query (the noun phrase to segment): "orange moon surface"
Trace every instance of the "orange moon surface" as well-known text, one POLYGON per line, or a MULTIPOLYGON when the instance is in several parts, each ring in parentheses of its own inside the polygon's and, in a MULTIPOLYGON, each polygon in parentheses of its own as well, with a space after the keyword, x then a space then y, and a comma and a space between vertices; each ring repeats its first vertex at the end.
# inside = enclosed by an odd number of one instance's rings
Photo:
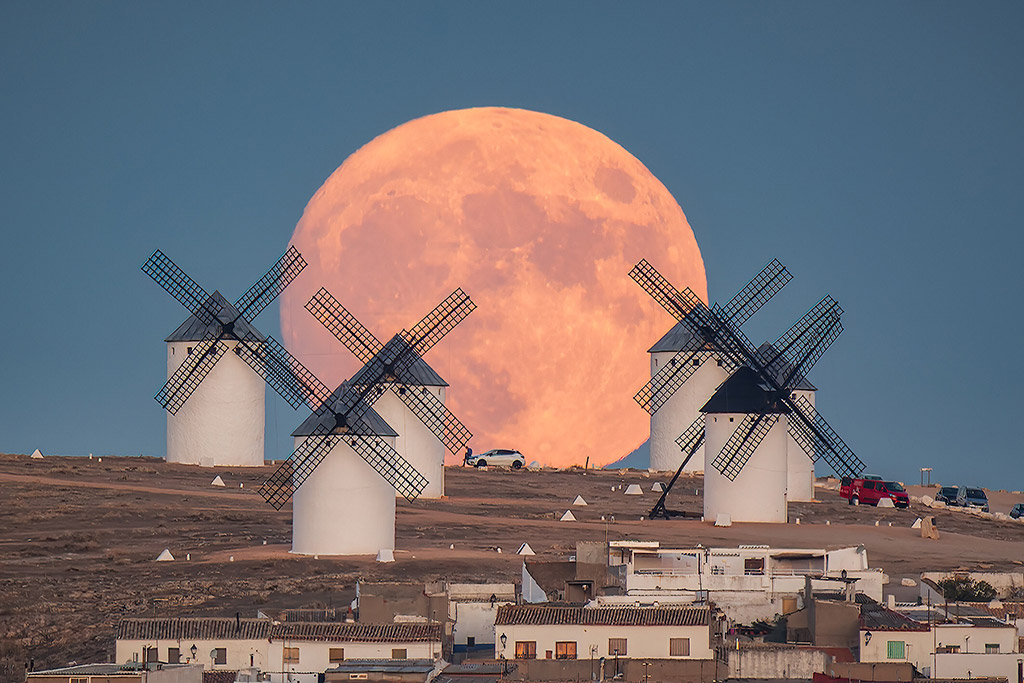
MULTIPOLYGON (((635 157, 603 134, 571 120, 532 111, 506 108, 477 108, 439 113, 412 120, 377 137, 346 159, 309 201, 291 240, 310 265, 283 294, 281 308, 283 338, 288 349, 332 388, 360 368, 357 359, 302 307, 323 285, 382 342, 413 325, 457 287, 464 288, 478 308, 424 357, 449 383, 448 406, 474 434, 470 444, 477 453, 493 448, 518 448, 528 461, 557 466, 608 464, 629 453, 649 436, 649 416, 631 398, 651 375, 647 349, 675 323, 627 274, 639 259, 646 258, 679 288, 687 286, 707 301, 706 277, 701 253, 683 211, 664 185, 635 157)), ((461 455, 447 455, 449 462, 461 462, 461 455)))

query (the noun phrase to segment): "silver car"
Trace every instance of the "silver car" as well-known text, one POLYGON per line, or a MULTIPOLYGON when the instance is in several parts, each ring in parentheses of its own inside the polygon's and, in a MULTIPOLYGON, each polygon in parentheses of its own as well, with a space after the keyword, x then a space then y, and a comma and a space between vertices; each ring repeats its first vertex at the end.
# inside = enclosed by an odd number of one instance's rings
POLYGON ((467 465, 476 467, 493 466, 508 466, 514 469, 519 469, 525 466, 525 458, 519 451, 508 449, 493 449, 477 455, 470 455, 466 460, 467 465))

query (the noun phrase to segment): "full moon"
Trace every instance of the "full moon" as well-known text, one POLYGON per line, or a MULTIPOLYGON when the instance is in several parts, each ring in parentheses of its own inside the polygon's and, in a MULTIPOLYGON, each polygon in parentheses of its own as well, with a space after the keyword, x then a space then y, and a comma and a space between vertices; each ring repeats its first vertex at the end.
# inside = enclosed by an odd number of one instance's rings
POLYGON ((424 357, 450 383, 448 406, 474 434, 470 444, 477 453, 493 448, 518 448, 528 460, 556 466, 609 464, 627 454, 648 438, 649 416, 631 398, 651 375, 647 350, 675 322, 627 276, 632 265, 645 257, 678 287, 687 286, 707 301, 705 268, 694 234, 675 198, 645 166, 616 142, 582 124, 544 113, 506 108, 477 108, 439 113, 407 122, 375 138, 346 159, 312 197, 294 231, 293 241, 310 265, 284 293, 281 306, 283 336, 288 349, 328 385, 335 386, 358 370, 359 362, 302 307, 322 285, 383 342, 402 329, 410 328, 457 287, 462 287, 478 308, 424 357))

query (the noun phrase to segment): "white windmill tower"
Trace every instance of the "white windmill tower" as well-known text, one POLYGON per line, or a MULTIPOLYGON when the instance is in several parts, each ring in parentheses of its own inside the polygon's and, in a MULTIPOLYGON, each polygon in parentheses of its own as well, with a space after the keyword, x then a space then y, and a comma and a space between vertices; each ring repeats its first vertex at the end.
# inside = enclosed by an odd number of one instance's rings
POLYGON ((435 311, 426 327, 400 333, 376 355, 377 362, 364 375, 360 387, 346 382, 333 393, 300 363, 274 344, 269 355, 273 366, 288 369, 279 376, 290 382, 291 388, 279 389, 284 397, 300 397, 314 412, 296 431, 297 447, 290 457, 262 486, 259 493, 278 510, 293 496, 293 552, 318 555, 360 555, 394 551, 395 541, 395 490, 411 502, 429 485, 427 479, 392 447, 396 434, 369 405, 385 390, 386 383, 405 376, 423 353, 475 307, 467 297, 435 311))
POLYGON ((253 320, 307 265, 297 250, 290 248, 273 267, 232 305, 217 291, 210 295, 158 249, 141 268, 192 313, 167 339, 167 381, 154 398, 167 410, 167 462, 208 466, 258 467, 264 464, 265 399, 263 358, 268 339, 254 327, 253 320))
POLYGON ((714 519, 720 514, 729 514, 733 521, 785 521, 788 482, 789 436, 809 460, 823 458, 840 476, 858 476, 864 465, 804 396, 794 390, 842 330, 840 306, 827 295, 773 344, 759 352, 718 306, 709 308, 689 290, 677 291, 650 265, 642 261, 630 275, 680 322, 686 326, 692 335, 717 348, 734 372, 702 409, 702 413, 677 439, 685 459, 649 516, 666 518, 676 514, 665 507, 665 499, 688 460, 705 444, 705 518, 714 519))
MULTIPOLYGON (((793 436, 789 434, 787 447, 788 459, 787 495, 789 502, 805 502, 814 500, 814 460, 806 455, 793 436)), ((817 388, 806 377, 801 377, 790 390, 795 397, 802 397, 813 409, 817 388)), ((758 347, 758 354, 765 359, 778 353, 775 345, 767 342, 758 347)), ((776 378, 781 384, 792 369, 786 362, 774 369, 776 378)))
MULTIPOLYGON (((374 408, 398 433, 395 445, 397 452, 426 477, 428 484, 419 497, 429 499, 441 498, 444 494, 444 458, 445 448, 456 455, 471 438, 471 433, 445 406, 448 383, 420 357, 416 358, 400 377, 384 366, 381 359, 394 354, 396 344, 401 344, 401 336, 395 335, 385 346, 325 289, 321 288, 306 304, 306 309, 315 317, 365 365, 349 381, 354 387, 364 386, 368 380, 383 375, 382 390, 369 396, 374 408)), ((421 355, 438 342, 474 309, 475 305, 461 289, 457 289, 410 330, 411 337, 423 340, 419 346, 421 355)))
MULTIPOLYGON (((663 471, 675 471, 685 459, 676 442, 677 437, 700 415, 700 408, 736 366, 715 344, 690 331, 690 325, 678 322, 647 352, 651 354, 651 380, 635 395, 635 399, 651 416, 649 443, 652 469, 663 471)), ((722 317, 738 328, 751 317, 790 281, 793 276, 775 259, 763 269, 723 307, 716 306, 722 317)), ((703 445, 695 456, 688 459, 683 471, 698 472, 704 469, 703 445)), ((630 274, 651 294, 656 295, 637 276, 650 266, 643 260, 630 274)), ((666 279, 665 286, 672 288, 666 279)))

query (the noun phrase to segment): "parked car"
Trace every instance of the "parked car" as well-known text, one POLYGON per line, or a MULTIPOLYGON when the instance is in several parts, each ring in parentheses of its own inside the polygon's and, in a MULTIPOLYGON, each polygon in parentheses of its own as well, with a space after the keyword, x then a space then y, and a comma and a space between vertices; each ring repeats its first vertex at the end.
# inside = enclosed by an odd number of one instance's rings
POLYGON ((849 484, 845 478, 841 481, 840 496, 847 499, 851 505, 860 504, 877 506, 878 502, 883 498, 888 498, 892 500, 894 506, 904 508, 909 507, 909 497, 904 487, 897 482, 863 478, 849 479, 849 484))
POLYGON ((1014 519, 1018 519, 1024 516, 1024 503, 1016 503, 1009 512, 1009 517, 1014 519))
POLYGON ((935 497, 935 500, 943 502, 949 505, 956 505, 959 487, 953 486, 945 486, 940 488, 935 497))
POLYGON ((982 489, 978 488, 963 487, 959 490, 957 498, 957 505, 965 507, 970 507, 979 508, 985 512, 989 512, 990 508, 986 493, 982 489))
POLYGON ((514 469, 519 469, 525 466, 525 458, 519 451, 510 449, 493 449, 477 455, 471 455, 467 457, 466 464, 470 466, 479 467, 499 465, 504 466, 508 466, 514 469))

